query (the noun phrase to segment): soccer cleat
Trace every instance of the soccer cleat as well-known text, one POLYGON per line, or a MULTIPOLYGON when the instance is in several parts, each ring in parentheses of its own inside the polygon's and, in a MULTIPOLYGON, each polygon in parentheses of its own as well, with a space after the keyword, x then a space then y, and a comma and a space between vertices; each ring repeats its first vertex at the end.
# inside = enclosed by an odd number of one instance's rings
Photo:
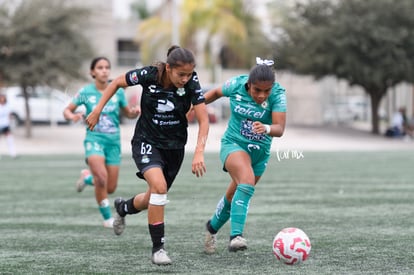
POLYGON ((106 220, 104 220, 103 225, 105 228, 113 228, 114 218, 112 217, 106 220))
POLYGON ((242 236, 238 236, 234 238, 230 241, 228 248, 229 251, 234 252, 241 250, 245 250, 247 247, 247 240, 242 237, 242 236))
POLYGON ((152 259, 151 259, 153 264, 162 265, 168 265, 172 263, 172 262, 167 253, 164 249, 161 249, 152 254, 152 259))
POLYGON ((86 185, 84 181, 85 178, 90 175, 90 171, 87 169, 83 169, 82 171, 81 169, 80 177, 76 182, 76 188, 77 192, 82 192, 86 185))
POLYGON ((207 230, 206 230, 204 246, 206 248, 204 249, 205 253, 210 254, 212 254, 216 252, 216 245, 217 241, 216 234, 212 234, 207 230))
POLYGON ((114 220, 113 225, 114 233, 117 235, 121 235, 126 227, 125 218, 124 216, 121 216, 120 211, 122 206, 125 202, 126 201, 122 198, 117 198, 114 202, 114 206, 116 211, 114 215, 114 220))

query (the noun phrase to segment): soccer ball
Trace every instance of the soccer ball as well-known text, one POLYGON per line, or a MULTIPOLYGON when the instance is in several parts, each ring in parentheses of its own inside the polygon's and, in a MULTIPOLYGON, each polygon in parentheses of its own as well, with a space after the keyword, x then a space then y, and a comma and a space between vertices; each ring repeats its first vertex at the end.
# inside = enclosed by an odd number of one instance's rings
POLYGON ((311 248, 311 244, 309 239, 307 235, 300 229, 291 227, 292 228, 286 228, 282 230, 274 237, 273 242, 273 253, 277 259, 289 265, 299 264, 307 259, 309 255, 311 248))

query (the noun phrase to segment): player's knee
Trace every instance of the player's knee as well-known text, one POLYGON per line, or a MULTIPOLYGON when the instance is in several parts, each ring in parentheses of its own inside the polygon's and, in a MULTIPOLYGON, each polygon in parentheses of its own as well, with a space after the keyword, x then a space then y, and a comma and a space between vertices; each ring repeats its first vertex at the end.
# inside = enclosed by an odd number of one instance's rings
POLYGON ((151 193, 149 201, 149 204, 153 205, 162 206, 166 205, 169 201, 167 199, 167 194, 163 194, 151 193))
POLYGON ((104 188, 106 188, 107 182, 107 178, 104 176, 99 174, 95 174, 97 175, 94 175, 94 183, 95 187, 104 188))
POLYGON ((110 184, 108 183, 107 189, 107 193, 110 194, 114 193, 117 187, 117 186, 116 182, 115 184, 110 184))
POLYGON ((153 184, 151 185, 150 189, 150 193, 153 194, 166 194, 168 190, 167 189, 167 184, 163 182, 155 184, 153 184))

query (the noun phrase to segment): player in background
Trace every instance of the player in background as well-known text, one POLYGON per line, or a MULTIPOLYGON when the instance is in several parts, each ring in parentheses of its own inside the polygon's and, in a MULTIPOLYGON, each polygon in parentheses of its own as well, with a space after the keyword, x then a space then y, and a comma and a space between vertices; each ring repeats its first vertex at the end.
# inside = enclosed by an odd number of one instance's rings
POLYGON ((0 94, 0 136, 3 135, 5 136, 9 152, 10 157, 15 158, 17 157, 16 149, 15 148, 14 139, 13 135, 11 131, 11 120, 10 122, 11 113, 10 108, 7 102, 7 98, 5 94, 0 94))
POLYGON ((219 200, 215 212, 206 224, 207 230, 205 240, 205 252, 209 254, 216 252, 216 234, 225 223, 230 219, 230 239, 228 247, 229 251, 235 251, 247 249, 247 241, 243 236, 250 200, 254 193, 255 187, 264 172, 270 156, 270 150, 273 137, 281 137, 284 133, 286 118, 286 102, 285 89, 275 81, 275 76, 272 66, 274 62, 270 60, 264 60, 257 58, 257 65, 250 71, 249 75, 242 75, 231 78, 221 86, 213 89, 205 93, 206 103, 210 103, 223 96, 229 98, 231 114, 227 128, 221 140, 220 158, 223 164, 223 170, 229 173, 231 180, 224 195, 219 200))
MULTIPOLYGON (((114 192, 117 187, 121 158, 120 123, 119 119, 121 110, 128 118, 136 118, 139 113, 139 108, 129 107, 123 89, 118 89, 115 96, 107 103, 93 132, 87 127, 84 141, 85 155, 86 163, 90 169, 82 169, 80 178, 76 183, 76 188, 78 192, 82 192, 85 186, 94 186, 95 196, 99 209, 104 221, 103 222, 104 227, 113 228, 113 220, 108 195, 114 192)), ((85 114, 79 112, 75 112, 78 106, 85 105, 87 116, 95 107, 102 95, 104 90, 109 86, 110 66, 109 60, 104 57, 98 57, 92 60, 90 67, 90 74, 95 81, 82 88, 74 97, 63 112, 65 118, 74 122, 82 121, 85 114)))
POLYGON ((152 242, 152 255, 151 259, 154 264, 163 265, 170 264, 171 260, 164 248, 165 237, 164 232, 165 228, 164 217, 165 206, 168 202, 167 193, 171 187, 183 161, 185 145, 187 141, 187 131, 188 123, 186 115, 192 105, 199 125, 198 138, 192 162, 192 172, 198 177, 203 175, 206 171, 204 156, 205 143, 207 138, 209 127, 208 115, 202 90, 200 86, 197 74, 194 70, 195 66, 195 58, 189 50, 176 46, 171 46, 168 51, 166 62, 159 62, 153 65, 132 70, 114 79, 108 87, 94 110, 86 119, 90 130, 94 129, 104 105, 113 95, 118 88, 136 85, 141 85, 143 89, 141 99, 141 115, 136 124, 134 135, 132 139, 132 150, 133 158, 138 169, 137 176, 146 180, 148 186, 145 192, 140 193, 127 200, 120 198, 114 201, 116 211, 114 225, 114 232, 118 235, 122 234, 125 227, 125 215, 135 214, 143 210, 148 209, 148 227, 152 242))

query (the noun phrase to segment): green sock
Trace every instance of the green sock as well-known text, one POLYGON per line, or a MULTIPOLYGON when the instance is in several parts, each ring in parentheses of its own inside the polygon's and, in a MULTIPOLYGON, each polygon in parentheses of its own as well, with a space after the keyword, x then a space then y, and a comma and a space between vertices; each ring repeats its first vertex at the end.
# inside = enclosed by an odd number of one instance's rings
POLYGON ((111 212, 111 210, 109 204, 109 200, 107 199, 103 199, 105 200, 102 200, 99 206, 99 210, 104 220, 107 220, 111 218, 112 217, 111 212))
POLYGON ((250 200, 254 193, 255 188, 251 185, 247 184, 238 184, 237 188, 232 200, 230 213, 231 215, 231 230, 230 235, 231 237, 243 234, 244 227, 247 216, 250 200))
POLYGON ((87 185, 93 185, 93 176, 94 175, 90 174, 84 178, 84 183, 87 185))
POLYGON ((229 201, 227 200, 225 196, 223 196, 218 203, 216 207, 216 211, 214 215, 212 217, 210 221, 210 225, 216 232, 220 230, 221 227, 227 222, 230 217, 230 209, 231 205, 229 201))

